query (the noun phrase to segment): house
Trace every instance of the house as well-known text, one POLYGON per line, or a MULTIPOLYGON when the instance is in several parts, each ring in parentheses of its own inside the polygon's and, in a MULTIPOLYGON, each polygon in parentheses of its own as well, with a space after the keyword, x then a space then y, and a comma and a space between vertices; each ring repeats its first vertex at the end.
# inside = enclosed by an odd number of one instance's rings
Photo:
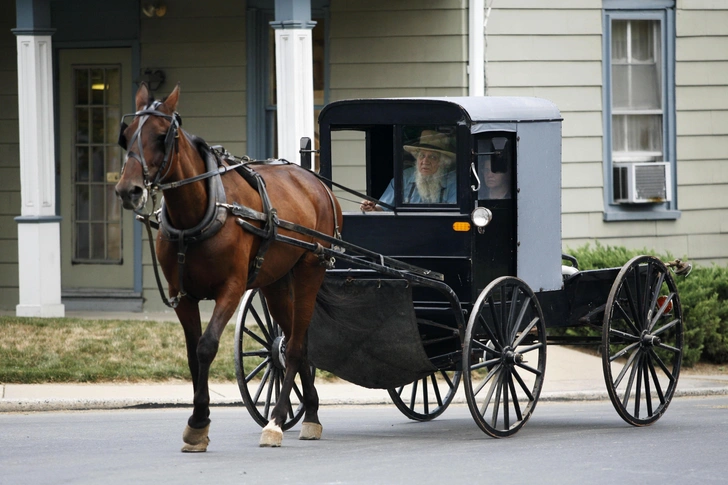
POLYGON ((67 309, 152 310, 161 308, 142 228, 121 208, 112 191, 123 157, 116 143, 120 115, 134 111, 132 97, 138 82, 147 81, 160 98, 179 82, 185 129, 240 155, 296 157, 285 141, 315 130, 315 115, 329 101, 357 97, 497 95, 539 96, 555 102, 563 117, 562 217, 564 250, 598 239, 607 244, 666 251, 699 264, 728 263, 728 4, 722 0, 435 0, 406 1, 354 0, 157 0, 92 2, 87 0, 0 0, 5 15, 0 20, 0 308, 22 315, 60 316, 67 309))

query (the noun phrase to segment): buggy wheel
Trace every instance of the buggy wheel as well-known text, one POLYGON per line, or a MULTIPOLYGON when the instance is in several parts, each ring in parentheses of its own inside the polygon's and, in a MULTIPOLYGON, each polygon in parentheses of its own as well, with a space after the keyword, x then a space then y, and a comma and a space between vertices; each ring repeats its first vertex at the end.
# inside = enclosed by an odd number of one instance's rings
MULTIPOLYGON (((237 316, 235 335, 235 368, 238 385, 246 408, 255 421, 261 426, 266 426, 270 418, 270 413, 277 401, 285 374, 285 338, 281 328, 271 317, 266 300, 258 289, 245 291, 237 316)), ((296 380, 290 395, 291 405, 282 429, 287 430, 294 426, 302 417, 304 413, 300 376, 296 376, 296 380)), ((315 377, 315 368, 311 367, 312 373, 315 377)))
POLYGON ((407 385, 394 389, 388 389, 389 394, 396 407, 408 418, 418 421, 429 421, 442 414, 452 401, 458 388, 462 373, 461 371, 453 371, 439 370, 426 377, 415 381, 407 385))
POLYGON ((543 384, 546 359, 546 328, 540 304, 527 284, 518 278, 506 276, 494 280, 481 293, 474 305, 468 322, 463 349, 464 383, 467 402, 475 422, 484 432, 493 437, 506 437, 515 434, 529 419, 537 403, 543 384))
POLYGON ((614 281, 606 304, 602 332, 602 361, 606 386, 611 400, 618 414, 627 422, 636 426, 645 426, 653 423, 665 412, 675 392, 681 365, 683 349, 683 324, 682 311, 675 283, 665 264, 653 256, 637 256, 625 264, 614 281))

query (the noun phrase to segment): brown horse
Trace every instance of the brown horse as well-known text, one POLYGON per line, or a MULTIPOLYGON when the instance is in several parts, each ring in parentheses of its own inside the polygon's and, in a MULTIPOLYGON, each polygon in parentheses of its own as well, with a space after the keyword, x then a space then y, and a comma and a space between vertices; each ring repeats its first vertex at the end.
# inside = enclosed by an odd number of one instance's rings
MULTIPOLYGON (((178 85, 164 100, 156 101, 143 83, 136 93, 136 112, 129 126, 122 125, 120 143, 128 152, 116 191, 126 209, 141 212, 151 192, 162 189, 164 200, 156 242, 156 254, 168 284, 168 291, 185 336, 188 361, 194 389, 194 409, 183 434, 183 451, 206 451, 210 421, 208 378, 210 366, 217 353, 221 335, 247 288, 260 288, 269 305, 271 315, 281 327, 287 340, 285 378, 269 424, 263 429, 260 446, 281 446, 282 426, 290 405, 289 396, 297 372, 301 377, 305 413, 300 439, 320 439, 322 429, 317 415, 318 399, 306 354, 306 336, 317 294, 325 274, 321 259, 310 251, 272 240, 267 241, 249 227, 264 227, 264 223, 250 218, 247 231, 242 216, 229 214, 233 204, 265 213, 264 196, 235 170, 225 171, 227 163, 216 157, 202 140, 180 129, 181 120, 176 111, 180 94, 178 85), (204 299, 216 301, 212 316, 203 334, 198 303, 204 299)), ((327 187, 312 174, 293 164, 255 166, 253 173, 262 177, 271 205, 277 212, 277 217, 333 236, 343 222, 340 206, 327 187)), ((310 242, 313 238, 281 229, 279 234, 310 242)))

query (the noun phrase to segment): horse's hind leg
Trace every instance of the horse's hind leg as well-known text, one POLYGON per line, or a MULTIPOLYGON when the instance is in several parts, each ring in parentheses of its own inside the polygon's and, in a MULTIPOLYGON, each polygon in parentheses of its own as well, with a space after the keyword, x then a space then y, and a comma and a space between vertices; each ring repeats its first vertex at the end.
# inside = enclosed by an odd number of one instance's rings
POLYGON ((275 284, 262 290, 268 300, 272 316, 283 328, 287 338, 286 351, 286 374, 281 388, 280 397, 271 413, 271 420, 261 436, 260 446, 280 446, 282 439, 281 427, 290 408, 289 396, 294 384, 296 374, 300 374, 303 388, 303 403, 305 407, 305 414, 300 439, 319 439, 321 435, 321 425, 318 419, 318 396, 314 387, 306 353, 306 336, 314 308, 316 296, 324 275, 324 269, 318 265, 318 259, 307 261, 309 255, 305 255, 291 273, 275 284))

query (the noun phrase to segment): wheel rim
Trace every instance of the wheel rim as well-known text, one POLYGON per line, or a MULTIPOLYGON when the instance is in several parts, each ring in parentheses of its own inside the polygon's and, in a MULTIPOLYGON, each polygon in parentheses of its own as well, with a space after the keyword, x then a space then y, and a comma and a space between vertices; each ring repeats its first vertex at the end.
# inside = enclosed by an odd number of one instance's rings
MULTIPOLYGON (((285 338, 279 325, 271 318, 264 296, 257 290, 247 290, 244 296, 237 317, 235 339, 235 361, 237 382, 246 408, 255 421, 261 426, 266 426, 270 419, 270 414, 278 399, 285 374, 285 338)), ((297 375, 290 397, 291 404, 282 429, 286 430, 294 426, 303 417, 304 409, 300 379, 297 375)), ((311 371, 315 376, 315 368, 311 371)))
POLYGON ((442 414, 452 401, 458 388, 462 374, 462 371, 453 371, 439 370, 428 376, 396 389, 389 389, 388 392, 396 407, 408 418, 419 421, 428 421, 442 414))
POLYGON ((610 398, 619 415, 627 422, 636 426, 648 425, 659 419, 669 405, 676 388, 682 359, 683 337, 683 323, 681 306, 675 283, 669 271, 660 260, 651 256, 639 256, 626 263, 615 280, 606 304, 603 327, 603 347, 602 358, 605 381, 610 398))
POLYGON ((463 350, 464 380, 467 401, 473 418, 481 429, 492 437, 506 437, 514 434, 527 422, 534 410, 543 385, 546 357, 546 329, 542 311, 537 299, 526 283, 515 277, 503 277, 493 281, 484 289, 473 307, 468 323, 463 350))

